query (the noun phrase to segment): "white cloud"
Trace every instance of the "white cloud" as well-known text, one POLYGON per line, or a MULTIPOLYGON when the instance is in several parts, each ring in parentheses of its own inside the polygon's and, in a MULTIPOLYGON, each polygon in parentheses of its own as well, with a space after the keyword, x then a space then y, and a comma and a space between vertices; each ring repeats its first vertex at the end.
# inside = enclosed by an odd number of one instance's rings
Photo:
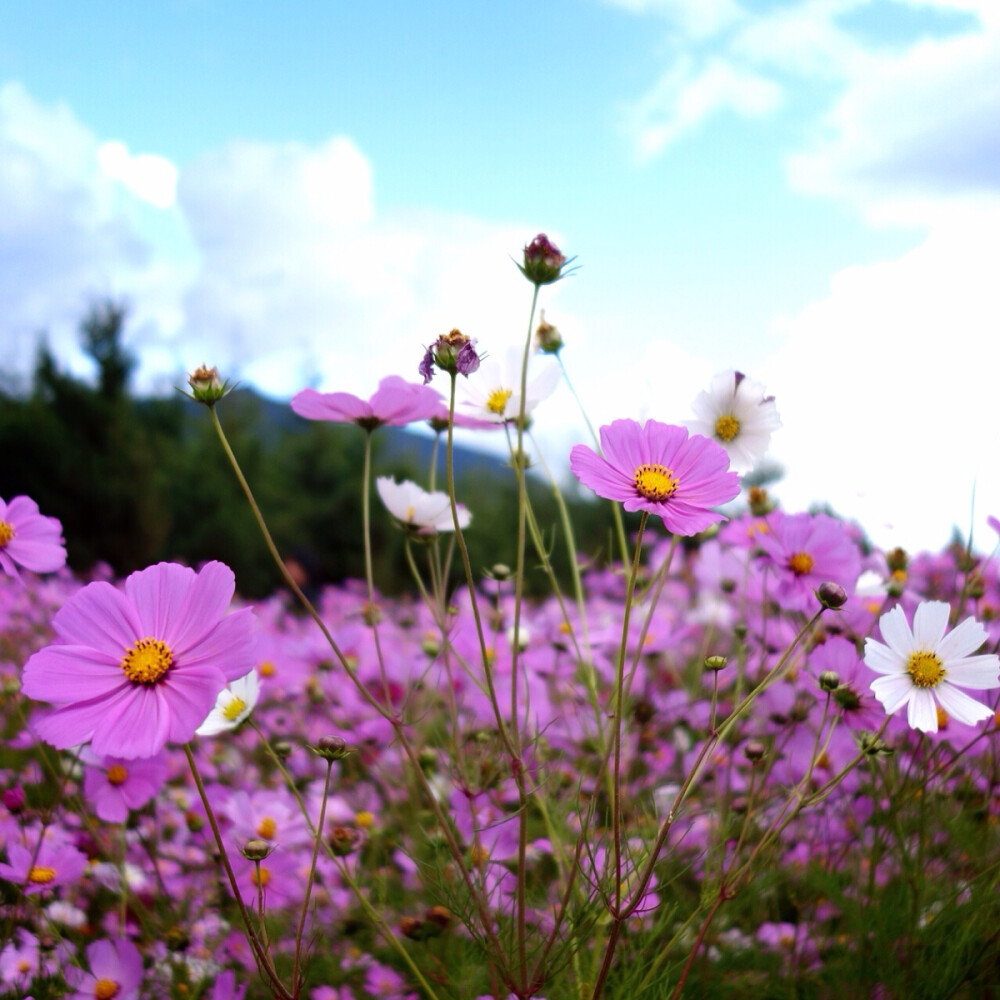
POLYGON ((940 40, 926 40, 899 54, 868 58, 856 63, 850 80, 823 123, 823 134, 806 150, 790 158, 788 166, 793 184, 805 191, 845 197, 863 206, 875 219, 914 222, 930 222, 952 201, 1000 189, 1000 36, 1000 30, 963 34, 940 40))
POLYGON ((64 104, 48 107, 39 104, 17 82, 0 86, 0 303, 0 333, 4 346, 4 369, 26 371, 33 362, 38 331, 47 330, 56 354, 78 360, 76 326, 92 297, 127 292, 149 265, 150 246, 98 166, 96 138, 64 104))
POLYGON ((320 387, 369 394, 384 374, 400 374, 415 380, 424 345, 455 326, 482 340, 485 349, 498 350, 523 323, 526 284, 508 259, 533 234, 520 228, 440 212, 382 215, 375 208, 371 167, 352 141, 340 136, 316 147, 235 143, 196 162, 182 173, 178 195, 201 259, 201 272, 185 302, 187 330, 206 338, 193 365, 205 354, 210 362, 275 394, 288 395, 320 376, 320 387))
POLYGON ((109 141, 102 144, 97 150, 97 157, 100 167, 109 178, 119 181, 124 187, 141 200, 161 209, 169 208, 175 201, 177 169, 170 161, 160 156, 149 154, 131 155, 123 142, 109 141))
POLYGON ((659 153, 667 146, 714 114, 730 110, 745 117, 756 117, 774 110, 782 101, 781 90, 775 83, 751 71, 715 58, 698 67, 690 57, 683 57, 664 74, 653 88, 636 103, 630 115, 632 131, 640 158, 647 159, 659 153))
POLYGON ((996 261, 1000 259, 1000 204, 971 213, 955 213, 947 225, 939 225, 921 245, 898 260, 847 269, 834 277, 829 296, 810 305, 786 325, 787 342, 766 367, 763 376, 776 397, 785 427, 774 438, 773 452, 789 468, 788 480, 777 490, 789 507, 827 500, 843 514, 857 517, 879 544, 909 547, 943 545, 954 526, 967 533, 972 495, 976 490, 976 538, 986 541, 985 515, 1000 512, 1000 427, 995 416, 995 376, 1000 363, 1000 307, 995 292, 996 261))

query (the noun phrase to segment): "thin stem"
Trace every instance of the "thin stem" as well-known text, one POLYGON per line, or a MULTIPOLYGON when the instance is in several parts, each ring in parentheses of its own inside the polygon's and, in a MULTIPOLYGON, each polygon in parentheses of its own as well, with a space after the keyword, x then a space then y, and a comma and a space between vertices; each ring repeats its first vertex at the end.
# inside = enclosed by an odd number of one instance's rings
POLYGON ((208 797, 189 743, 184 745, 184 751, 201 800, 206 812, 220 856, 244 925, 246 936, 260 973, 268 982, 273 994, 281 1000, 295 1000, 295 996, 287 991, 278 977, 276 972, 251 920, 249 912, 244 902, 210 801, 208 797))

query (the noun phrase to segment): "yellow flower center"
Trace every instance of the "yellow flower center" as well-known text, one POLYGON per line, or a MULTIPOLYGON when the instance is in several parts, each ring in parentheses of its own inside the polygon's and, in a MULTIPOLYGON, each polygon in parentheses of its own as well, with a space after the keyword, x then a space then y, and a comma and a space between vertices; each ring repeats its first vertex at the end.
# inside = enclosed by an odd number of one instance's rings
POLYGON ((730 442, 737 436, 741 428, 739 420, 734 416, 730 414, 726 414, 719 417, 716 422, 715 429, 715 434, 717 438, 725 442, 730 442))
POLYGON ((268 868, 262 865, 257 865, 252 873, 252 880, 254 885, 258 887, 266 887, 269 883, 271 879, 271 873, 268 868))
POLYGON ((112 1000, 119 992, 120 987, 118 983, 109 979, 101 979, 96 981, 94 988, 94 994, 95 1000, 112 1000))
POLYGON ((127 769, 121 764, 115 763, 108 768, 107 775, 109 783, 115 786, 120 786, 126 782, 128 775, 127 769))
POLYGON ((937 686, 943 679, 946 673, 942 663, 938 656, 932 652, 918 651, 910 654, 907 665, 907 671, 916 687, 923 688, 931 688, 937 686))
POLYGON ((45 866, 33 866, 30 870, 28 876, 28 881, 37 885, 46 885, 52 883, 56 876, 56 871, 54 868, 45 866))
POLYGON ((173 657, 170 648, 161 640, 146 637, 135 642, 127 651, 121 662, 122 669, 128 679, 137 684, 155 685, 169 670, 173 664, 173 657))
POLYGON ((6 521, 0 520, 0 549, 4 548, 10 540, 14 537, 15 533, 13 526, 6 521))
POLYGON ((674 494, 680 482, 671 470, 660 464, 644 464, 635 469, 634 481, 637 492, 649 500, 658 501, 665 500, 674 494))
POLYGON ((275 835, 277 827, 275 819, 270 816, 264 816, 259 823, 256 831, 259 837, 266 840, 272 840, 275 835))
POLYGON ((513 391, 512 389, 499 388, 492 391, 489 396, 486 402, 486 409, 491 412, 498 415, 504 415, 507 403, 511 396, 513 391))
POLYGON ((228 705, 222 710, 222 714, 225 719, 230 722, 234 722, 247 707, 246 703, 237 696, 234 695, 228 705))
POLYGON ((276 670, 274 663, 268 660, 261 663, 259 669, 260 676, 269 677, 275 676, 276 670))
POLYGON ((798 576, 802 576, 808 574, 812 569, 814 565, 814 560, 807 552, 796 552, 788 559, 788 567, 792 572, 798 576))
POLYGON ((355 821, 356 825, 365 829, 370 829, 374 826, 375 819, 374 815, 369 811, 359 811, 355 817, 355 821))

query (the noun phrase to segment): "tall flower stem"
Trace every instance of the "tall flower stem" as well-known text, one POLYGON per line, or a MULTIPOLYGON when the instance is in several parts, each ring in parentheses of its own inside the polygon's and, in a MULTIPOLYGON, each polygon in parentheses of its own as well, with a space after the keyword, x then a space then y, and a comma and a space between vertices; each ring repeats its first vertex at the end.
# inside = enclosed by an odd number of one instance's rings
POLYGON ((197 765, 189 744, 184 744, 184 751, 197 789, 207 816, 215 841, 220 853, 220 857, 244 925, 245 932, 259 972, 269 985, 272 993, 279 1000, 295 1000, 297 993, 289 993, 280 980, 254 925, 241 893, 210 801, 207 794, 197 765))
MULTIPOLYGON (((422 793, 434 813, 459 873, 476 909, 484 939, 489 942, 492 953, 501 962, 500 971, 505 979, 510 977, 503 962, 504 954, 494 929, 488 906, 471 875, 453 831, 451 821, 433 792, 420 765, 419 755, 409 739, 401 719, 388 712, 360 680, 318 612, 288 572, 219 420, 214 407, 211 407, 212 420, 223 449, 250 506, 267 547, 283 579, 319 630, 364 702, 388 722, 420 785, 422 793)), ((457 523, 457 510, 454 499, 454 489, 449 429, 449 491, 452 498, 453 512, 457 523)), ((468 579, 472 579, 467 550, 462 545, 468 579)), ((452 411, 454 407, 454 391, 453 387, 452 411)))

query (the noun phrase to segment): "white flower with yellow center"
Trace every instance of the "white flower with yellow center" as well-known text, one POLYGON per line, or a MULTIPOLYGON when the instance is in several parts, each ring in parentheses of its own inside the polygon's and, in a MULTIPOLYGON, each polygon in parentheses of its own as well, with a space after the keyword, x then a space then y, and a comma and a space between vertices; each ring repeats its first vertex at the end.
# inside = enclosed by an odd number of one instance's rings
POLYGON ((249 717, 259 698, 260 689, 257 671, 252 671, 243 677, 233 681, 219 693, 216 704, 200 727, 196 730, 196 734, 202 736, 213 736, 236 728, 249 717))
MULTIPOLYGON (((376 487, 380 498, 391 515, 401 522, 404 527, 418 534, 425 535, 454 530, 454 522, 449 497, 444 492, 427 492, 408 479, 398 483, 391 477, 379 477, 376 481, 376 487)), ((459 503, 458 508, 459 525, 463 529, 469 525, 472 517, 467 508, 459 503)))
MULTIPOLYGON (((482 360, 478 370, 456 384, 457 399, 456 412, 469 417, 498 424, 517 419, 521 409, 521 378, 524 349, 512 347, 505 352, 502 362, 488 357, 482 360)), ((553 355, 529 355, 529 367, 525 395, 525 415, 530 414, 536 406, 554 392, 561 374, 559 362, 553 355)))
POLYGON ((987 631, 973 619, 966 619, 947 632, 950 607, 945 601, 922 602, 914 612, 912 632, 901 607, 897 605, 880 618, 879 627, 885 644, 868 637, 865 642, 864 663, 881 676, 871 683, 871 689, 889 715, 906 705, 908 726, 927 732, 937 732, 941 721, 939 709, 944 711, 944 721, 950 718, 969 726, 994 717, 995 710, 958 689, 988 690, 1000 687, 1000 659, 994 654, 971 655, 987 640, 987 631))
POLYGON ((730 468, 737 473, 743 474, 750 471, 767 450, 772 432, 781 427, 781 421, 776 409, 773 397, 766 396, 764 386, 731 369, 714 377, 709 389, 700 393, 691 406, 696 418, 685 423, 692 432, 716 440, 730 456, 730 468))

